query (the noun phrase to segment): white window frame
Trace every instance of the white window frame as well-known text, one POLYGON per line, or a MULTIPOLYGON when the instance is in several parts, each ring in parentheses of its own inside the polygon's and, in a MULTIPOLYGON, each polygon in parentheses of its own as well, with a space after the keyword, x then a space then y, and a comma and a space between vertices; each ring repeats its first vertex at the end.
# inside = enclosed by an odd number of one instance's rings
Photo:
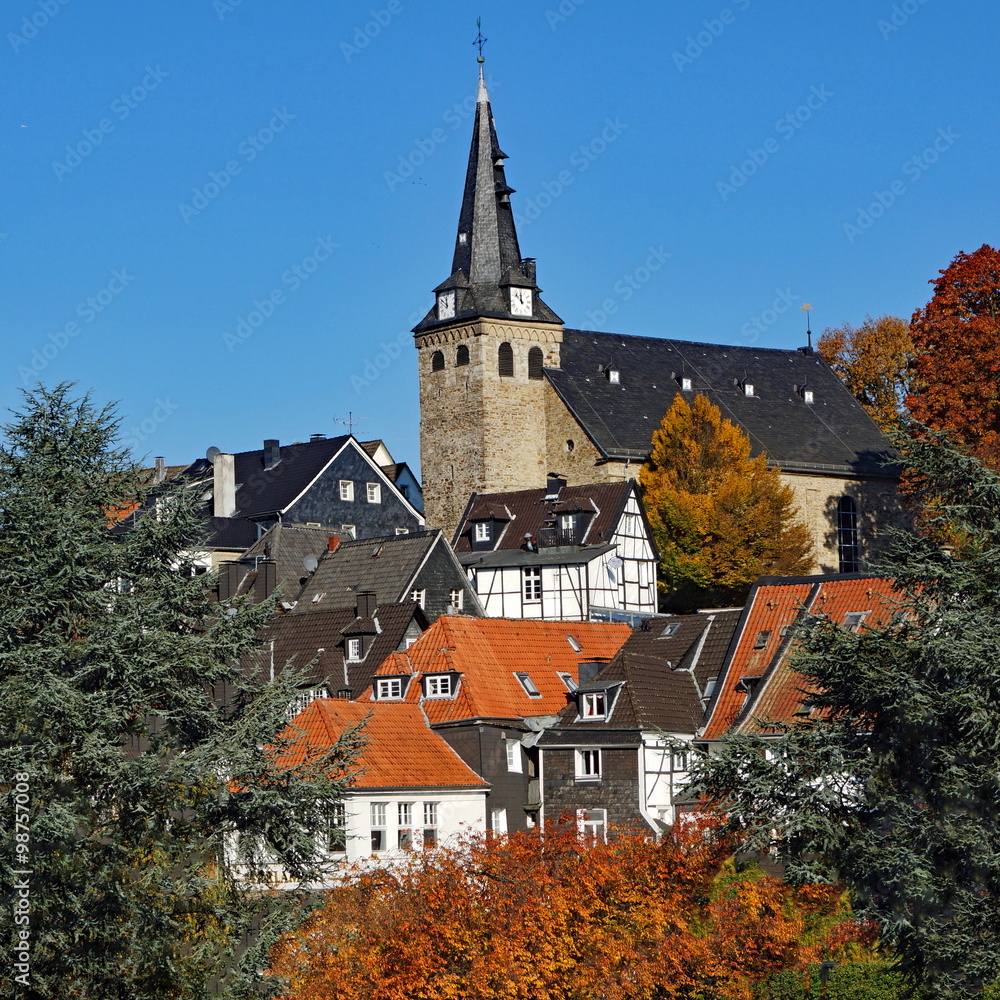
POLYGON ((524 691, 529 697, 536 698, 542 698, 541 694, 537 687, 527 672, 515 672, 515 676, 524 691))
POLYGON ((377 482, 366 482, 366 498, 368 503, 381 503, 381 484, 377 482))
POLYGON ((426 589, 422 588, 416 588, 411 591, 410 600, 415 603, 416 603, 423 609, 425 608, 426 596, 426 589))
POLYGON ((440 674, 436 675, 425 675, 425 697, 430 698, 451 698, 453 694, 453 677, 448 674, 440 674))
POLYGON ((587 839, 593 843, 607 841, 607 809, 577 809, 577 823, 578 833, 581 839, 587 839))
POLYGON ((413 802, 399 802, 397 806, 397 848, 403 850, 411 848, 413 844, 413 802))
POLYGON ((383 677, 375 679, 375 692, 376 700, 401 700, 403 696, 403 679, 396 677, 383 677))
POLYGON ((438 834, 438 802, 423 802, 423 835, 422 844, 424 848, 432 848, 438 846, 439 839, 438 834))
POLYGON ((575 760, 575 777, 578 782, 594 782, 602 780, 602 757, 600 748, 587 747, 576 749, 574 754, 575 760))
POLYGON ((395 527, 395 532, 396 536, 409 534, 409 529, 407 528, 395 527))
POLYGON ((370 802, 371 853, 384 853, 387 849, 387 812, 388 802, 370 802), (376 834, 380 834, 380 847, 375 847, 375 840, 376 834))
POLYGON ((474 542, 491 541, 491 522, 487 521, 475 522, 474 529, 474 542))
POLYGON ((341 524, 341 533, 348 535, 352 539, 356 539, 356 526, 353 524, 341 524))
POLYGON ((335 802, 331 804, 326 835, 326 848, 332 854, 347 854, 347 802, 335 802), (343 846, 334 846, 335 841, 343 840, 343 846))
POLYGON ((577 689, 578 685, 570 673, 559 671, 557 674, 564 685, 569 692, 573 692, 577 689))
POLYGON ((363 658, 362 653, 363 642, 361 638, 353 637, 346 640, 346 659, 351 662, 355 662, 359 661, 363 658))
POLYGON ((343 501, 354 501, 354 483, 350 480, 339 480, 339 498, 343 501))
POLYGON ((505 739, 506 748, 507 770, 511 773, 522 773, 523 768, 522 765, 521 744, 519 739, 505 739))
POLYGON ((522 596, 525 603, 540 603, 542 599, 542 572, 539 566, 522 567, 522 596))
POLYGON ((463 609, 464 601, 464 590, 460 588, 451 588, 449 598, 449 603, 455 611, 459 611, 463 609))
POLYGON ((581 719, 603 719, 607 717, 608 691, 598 691, 596 692, 586 692, 581 695, 580 709, 581 719))

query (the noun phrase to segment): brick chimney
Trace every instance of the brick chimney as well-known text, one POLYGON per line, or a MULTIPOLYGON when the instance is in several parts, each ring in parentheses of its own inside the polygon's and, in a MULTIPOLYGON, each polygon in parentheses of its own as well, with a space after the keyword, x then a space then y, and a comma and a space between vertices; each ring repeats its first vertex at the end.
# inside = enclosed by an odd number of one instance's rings
POLYGON ((339 546, 341 542, 340 536, 328 536, 328 552, 335 552, 339 546))

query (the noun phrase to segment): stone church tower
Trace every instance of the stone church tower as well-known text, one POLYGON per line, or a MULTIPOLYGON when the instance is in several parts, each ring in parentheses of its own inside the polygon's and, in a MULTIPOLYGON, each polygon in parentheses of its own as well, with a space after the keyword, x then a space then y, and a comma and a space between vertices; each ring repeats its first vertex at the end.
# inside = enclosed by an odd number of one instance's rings
POLYGON ((533 260, 521 257, 504 169, 505 156, 498 143, 481 65, 472 142, 450 276, 435 289, 436 304, 414 330, 418 352, 421 422, 421 462, 427 525, 453 532, 472 493, 544 486, 547 471, 544 367, 558 367, 563 322, 540 298, 533 260))

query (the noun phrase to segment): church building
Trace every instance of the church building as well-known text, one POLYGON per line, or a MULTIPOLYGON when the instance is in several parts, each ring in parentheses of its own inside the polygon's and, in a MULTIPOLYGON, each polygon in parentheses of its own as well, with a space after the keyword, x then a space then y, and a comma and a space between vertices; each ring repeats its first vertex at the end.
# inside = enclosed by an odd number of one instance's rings
POLYGON ((857 572, 878 548, 877 527, 896 517, 896 470, 889 441, 812 348, 785 350, 568 329, 541 297, 534 260, 521 256, 501 150, 480 65, 477 109, 450 275, 434 289, 435 303, 414 331, 419 360, 422 468, 426 522, 452 536, 472 495, 541 488, 550 472, 565 477, 569 486, 635 479, 650 450, 652 436, 678 392, 690 400, 702 393, 750 437, 754 454, 764 452, 793 490, 801 518, 813 535, 816 572, 857 572))

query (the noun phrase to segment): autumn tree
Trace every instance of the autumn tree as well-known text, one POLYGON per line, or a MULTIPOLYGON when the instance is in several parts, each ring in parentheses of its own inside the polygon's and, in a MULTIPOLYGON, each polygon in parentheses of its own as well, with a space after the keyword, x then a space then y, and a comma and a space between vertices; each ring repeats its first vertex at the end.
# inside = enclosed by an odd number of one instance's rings
POLYGON ((0 448, 0 779, 0 822, 5 834, 0 863, 6 898, 0 914, 0 935, 9 951, 4 996, 93 1000, 161 1000, 246 995, 261 966, 248 954, 245 978, 232 968, 233 958, 255 932, 264 946, 270 929, 284 930, 301 900, 297 893, 269 899, 230 865, 235 851, 280 862, 294 879, 314 880, 322 869, 316 836, 343 786, 328 775, 353 757, 346 743, 297 770, 280 770, 261 746, 277 743, 297 681, 283 672, 273 682, 244 675, 236 664, 270 612, 266 605, 213 601, 192 563, 204 531, 197 492, 179 487, 145 508, 143 475, 118 443, 114 411, 72 397, 69 385, 28 393, 0 448), (109 515, 135 506, 145 512, 125 535, 109 531, 109 515), (212 692, 228 690, 226 704, 212 692))
POLYGON ((932 428, 951 430, 968 449, 994 469, 1000 469, 1000 251, 985 244, 972 254, 960 253, 933 283, 935 293, 928 304, 915 312, 909 325, 915 349, 912 371, 913 382, 906 404, 914 418, 932 428))
POLYGON ((915 352, 906 320, 884 314, 876 320, 868 316, 858 329, 847 323, 837 328, 827 328, 817 342, 817 351, 863 407, 883 430, 890 430, 897 422, 910 382, 910 367, 915 352))
POLYGON ((660 842, 623 832, 604 843, 584 842, 572 827, 474 839, 438 850, 416 853, 399 869, 359 872, 355 881, 329 893, 327 906, 279 946, 271 970, 286 981, 289 1000, 437 1000, 643 1000, 703 996, 723 1000, 750 1000, 752 986, 774 972, 825 959, 867 954, 868 933, 849 916, 840 890, 824 885, 794 890, 752 866, 738 870, 730 858, 732 842, 694 824, 677 828, 660 842))
POLYGON ((661 557, 662 585, 672 604, 739 601, 754 580, 765 574, 794 575, 809 572, 812 566, 811 541, 807 528, 798 521, 791 489, 780 481, 780 470, 768 467, 766 455, 751 456, 750 439, 701 394, 690 405, 679 393, 653 436, 651 455, 640 475, 646 509, 661 557))

